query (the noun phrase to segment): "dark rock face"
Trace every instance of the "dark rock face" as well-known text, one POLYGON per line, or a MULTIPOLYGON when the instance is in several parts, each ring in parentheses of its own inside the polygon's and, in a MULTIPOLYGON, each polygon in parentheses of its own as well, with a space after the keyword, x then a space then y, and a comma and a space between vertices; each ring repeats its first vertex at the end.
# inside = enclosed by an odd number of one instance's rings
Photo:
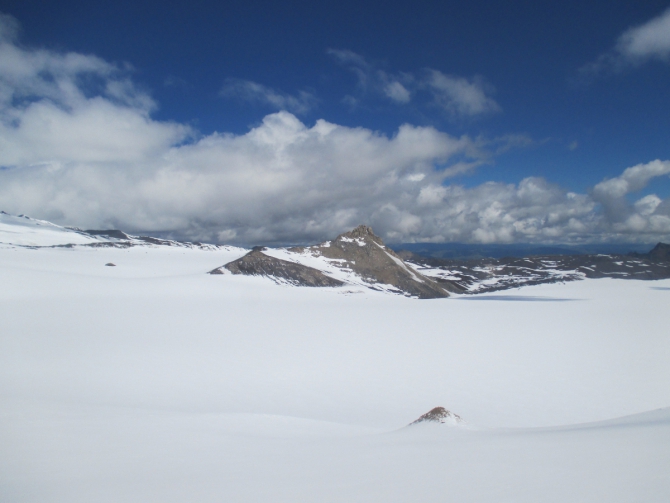
POLYGON ((465 422, 460 416, 442 407, 436 407, 434 408, 411 423, 409 426, 425 422, 432 423, 450 424, 453 425, 464 424, 465 422))
POLYGON ((308 250, 317 255, 340 261, 338 266, 349 269, 357 274, 369 283, 391 285, 403 293, 423 299, 440 298, 449 297, 449 291, 458 293, 462 289, 457 285, 449 283, 441 284, 419 273, 410 267, 394 252, 385 246, 381 238, 375 235, 370 227, 362 225, 349 232, 340 235, 334 240, 307 248, 297 248, 292 250, 300 252, 308 250))
MULTIPOLYGON (((275 258, 265 254, 257 247, 241 258, 222 266, 234 274, 239 274, 259 276, 266 276, 280 282, 284 281, 297 286, 326 287, 341 286, 343 282, 327 276, 320 271, 316 269, 299 264, 275 258)), ((209 272, 211 274, 222 274, 221 267, 209 272)))
POLYGON ((670 244, 661 243, 659 242, 648 254, 650 259, 657 261, 670 261, 670 244))

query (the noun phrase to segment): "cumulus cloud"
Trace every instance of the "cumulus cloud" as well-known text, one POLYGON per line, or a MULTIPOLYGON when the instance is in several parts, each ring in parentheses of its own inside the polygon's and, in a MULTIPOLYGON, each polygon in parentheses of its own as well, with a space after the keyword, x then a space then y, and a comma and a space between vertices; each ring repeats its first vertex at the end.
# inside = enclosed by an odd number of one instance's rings
MULTIPOLYGON (((481 78, 469 79, 463 77, 448 75, 433 69, 426 69, 418 74, 406 73, 391 74, 373 65, 360 55, 348 50, 336 50, 332 49, 327 52, 356 75, 360 93, 375 93, 385 97, 398 104, 407 104, 418 94, 428 92, 432 98, 432 102, 452 117, 471 117, 501 111, 500 107, 491 96, 494 90, 492 86, 486 84, 481 78)), ((348 97, 349 102, 356 98, 348 97)))
POLYGON ((625 67, 639 65, 651 59, 658 59, 666 62, 670 61, 670 8, 663 13, 641 25, 630 28, 619 37, 613 49, 609 52, 600 56, 596 61, 585 66, 581 69, 581 73, 586 76, 593 75, 605 70, 619 71, 625 67))
POLYGON ((252 81, 239 79, 231 79, 227 79, 221 91, 221 95, 228 97, 236 97, 245 101, 266 104, 278 110, 284 110, 292 112, 299 115, 304 114, 315 108, 318 102, 316 96, 312 93, 302 90, 296 96, 280 92, 274 89, 252 81))
MULTIPOLYGON (((106 162, 113 158, 115 162, 132 162, 158 155, 170 146, 185 140, 192 133, 188 127, 174 123, 153 121, 149 114, 156 106, 149 95, 137 88, 129 78, 127 69, 117 67, 96 57, 72 53, 63 54, 42 50, 26 50, 15 45, 12 38, 0 39, 0 167, 29 167, 48 162, 52 168, 74 162, 106 162)), ((7 16, 0 18, 0 33, 6 33, 7 16)))
POLYGON ((631 204, 626 196, 645 188, 653 178, 670 174, 670 161, 663 161, 657 160, 646 164, 642 164, 628 168, 619 176, 599 183, 593 188, 592 196, 595 201, 601 204, 612 230, 616 233, 626 235, 646 233, 652 234, 657 233, 670 234, 670 214, 667 210, 667 205, 657 196, 653 194, 644 197, 631 204))
MULTIPOLYGON (((540 178, 527 178, 515 185, 492 182, 469 188, 449 183, 449 178, 489 160, 501 147, 499 143, 449 135, 431 127, 402 126, 391 136, 360 127, 347 127, 322 120, 308 126, 287 110, 267 115, 261 124, 244 134, 217 133, 202 137, 184 125, 152 119, 155 102, 133 83, 129 70, 89 55, 25 49, 15 44, 16 26, 1 18, 0 33, 10 33, 0 39, 0 209, 86 228, 120 228, 130 232, 169 233, 181 239, 237 243, 308 242, 324 239, 364 222, 370 225, 386 239, 394 241, 535 242, 561 242, 626 238, 646 241, 670 237, 670 204, 652 193, 629 203, 630 195, 670 171, 670 161, 657 161, 627 169, 619 177, 599 183, 590 194, 576 194, 540 178)), ((509 143, 524 139, 509 137, 509 143)))

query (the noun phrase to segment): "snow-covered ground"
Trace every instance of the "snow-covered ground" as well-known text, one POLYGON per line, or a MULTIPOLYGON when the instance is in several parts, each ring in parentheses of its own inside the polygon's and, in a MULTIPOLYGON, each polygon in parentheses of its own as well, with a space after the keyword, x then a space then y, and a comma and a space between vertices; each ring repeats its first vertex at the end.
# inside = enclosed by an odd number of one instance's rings
POLYGON ((567 502, 667 502, 670 495, 670 282, 603 279, 528 287, 502 293, 419 301, 363 288, 302 288, 275 284, 267 278, 205 273, 246 253, 243 249, 153 246, 46 248, 35 249, 3 244, 0 255, 0 501, 15 502, 355 502, 386 501, 567 502), (402 428, 435 406, 444 406, 465 419, 466 428, 427 423, 402 428))

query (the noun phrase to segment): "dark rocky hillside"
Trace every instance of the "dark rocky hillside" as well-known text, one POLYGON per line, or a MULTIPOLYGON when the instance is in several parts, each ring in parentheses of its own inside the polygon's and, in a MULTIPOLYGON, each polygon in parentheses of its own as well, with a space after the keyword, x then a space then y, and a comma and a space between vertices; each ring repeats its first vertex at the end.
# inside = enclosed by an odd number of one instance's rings
POLYGON ((660 243, 647 254, 632 253, 627 255, 602 254, 592 255, 552 255, 517 258, 462 260, 454 260, 425 257, 409 252, 399 252, 400 256, 420 272, 433 278, 437 281, 449 281, 457 284, 468 293, 479 293, 502 290, 526 285, 577 280, 587 278, 611 278, 653 280, 670 278, 670 259, 668 252, 670 245, 660 243))
MULTIPOLYGON (((234 274, 239 274, 268 277, 278 282, 284 282, 299 286, 322 287, 342 286, 343 282, 325 275, 321 271, 304 265, 275 258, 263 253, 263 247, 256 247, 243 257, 227 264, 223 267, 234 274)), ((222 267, 211 270, 209 274, 223 274, 222 267)))

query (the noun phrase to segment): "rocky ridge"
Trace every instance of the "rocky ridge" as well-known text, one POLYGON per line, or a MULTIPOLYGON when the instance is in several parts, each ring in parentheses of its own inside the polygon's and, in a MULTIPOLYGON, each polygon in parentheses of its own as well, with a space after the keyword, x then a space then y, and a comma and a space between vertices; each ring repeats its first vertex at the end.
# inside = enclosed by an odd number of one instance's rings
POLYGON ((333 240, 309 247, 296 247, 285 249, 272 249, 257 247, 243 257, 209 272, 213 274, 223 273, 223 268, 235 274, 266 276, 274 280, 301 286, 335 286, 347 284, 363 286, 376 290, 381 290, 424 299, 448 297, 450 291, 460 291, 459 287, 448 282, 440 283, 419 273, 409 266, 394 252, 385 246, 382 240, 367 226, 362 225, 349 232, 341 234, 333 240))
POLYGON ((35 249, 42 248, 66 248, 81 247, 104 248, 128 248, 138 246, 163 246, 183 248, 196 248, 207 250, 235 249, 236 247, 221 245, 204 244, 197 242, 183 242, 146 236, 134 236, 117 229, 95 230, 85 230, 75 227, 63 227, 44 220, 35 219, 25 215, 12 215, 0 210, 0 246, 6 246, 35 249))
POLYGON ((447 282, 441 284, 421 274, 407 264, 392 250, 385 246, 381 238, 375 235, 371 227, 360 225, 351 231, 339 235, 336 239, 306 248, 293 248, 289 250, 299 253, 308 253, 333 262, 343 269, 351 271, 373 287, 377 284, 390 285, 411 296, 415 296, 419 298, 436 298, 447 297, 450 292, 461 292, 460 286, 447 282))
POLYGON ((464 293, 484 293, 538 284, 580 280, 587 278, 608 278, 653 280, 670 278, 670 245, 659 243, 647 254, 632 253, 627 255, 610 254, 584 255, 552 255, 517 258, 458 260, 425 257, 410 252, 400 251, 399 255, 416 270, 438 282, 446 282, 459 285, 464 293))
POLYGON ((297 263, 273 257, 263 253, 264 247, 256 247, 242 257, 225 265, 210 271, 209 274, 224 274, 224 268, 234 274, 238 274, 268 277, 278 283, 286 283, 298 286, 321 287, 343 286, 343 281, 324 275, 320 270, 297 263))

